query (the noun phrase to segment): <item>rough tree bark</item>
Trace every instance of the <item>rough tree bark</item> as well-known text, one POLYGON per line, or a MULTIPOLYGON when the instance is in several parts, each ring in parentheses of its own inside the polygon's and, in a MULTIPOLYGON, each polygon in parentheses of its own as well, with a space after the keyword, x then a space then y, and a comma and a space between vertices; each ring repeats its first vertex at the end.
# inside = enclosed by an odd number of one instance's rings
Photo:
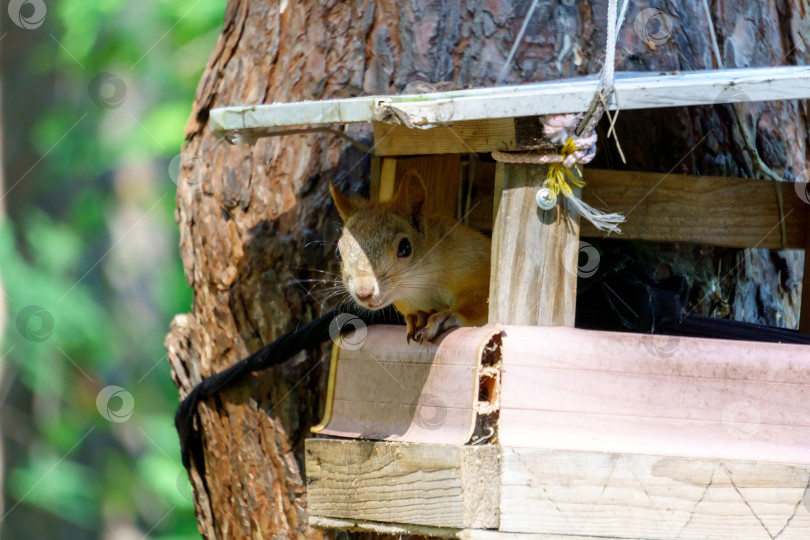
MULTIPOLYGON (((337 180, 351 192, 367 192, 370 158, 336 138, 323 135, 298 135, 259 140, 254 146, 232 146, 215 138, 207 128, 208 111, 215 106, 396 93, 413 79, 477 86, 493 85, 531 2, 421 0, 416 2, 228 0, 223 31, 199 85, 185 135, 186 163, 178 186, 176 216, 181 232, 180 250, 188 283, 195 290, 192 313, 176 316, 166 340, 174 378, 182 397, 204 376, 223 369, 324 310, 305 282, 337 271, 333 254, 338 221, 327 195, 327 180, 337 180)), ((304 438, 321 413, 327 370, 327 347, 313 345, 312 350, 286 365, 252 377, 249 384, 208 400, 201 408, 205 463, 194 463, 192 478, 201 533, 210 538, 320 538, 325 534, 307 527, 306 489, 301 465, 304 438)), ((611 143, 601 144, 601 165, 643 170, 751 176, 752 169, 728 106, 621 113, 618 134, 629 162, 621 166, 611 143)), ((795 326, 802 255, 780 252, 710 250, 694 247, 621 247, 658 262, 661 271, 692 275, 695 311, 707 314, 713 307, 702 299, 715 283, 728 298, 731 317, 795 326), (718 278, 717 263, 725 260, 718 278)), ((506 82, 538 81, 598 72, 603 55, 606 2, 540 1, 506 82)), ((808 20, 803 4, 769 0, 742 4, 710 2, 726 67, 805 63, 808 20)), ((708 29, 701 0, 648 3, 673 17, 673 35, 658 45, 638 38, 633 21, 647 4, 631 4, 621 36, 616 70, 668 71, 712 68, 708 29)), ((807 124, 804 103, 769 103, 743 107, 764 160, 790 179, 806 167, 807 124)), ((368 127, 353 126, 352 134, 371 143, 368 127)))

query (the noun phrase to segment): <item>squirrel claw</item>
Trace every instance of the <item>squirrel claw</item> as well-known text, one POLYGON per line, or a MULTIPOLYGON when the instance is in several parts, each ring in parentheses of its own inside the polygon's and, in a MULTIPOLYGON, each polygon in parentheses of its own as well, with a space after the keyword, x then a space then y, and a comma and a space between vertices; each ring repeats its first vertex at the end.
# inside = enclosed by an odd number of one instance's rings
POLYGON ((423 343, 427 324, 429 319, 435 311, 429 313, 419 310, 417 312, 405 315, 405 319, 407 332, 406 338, 409 345, 412 340, 420 344, 423 343))
POLYGON ((416 320, 417 316, 415 312, 412 314, 407 314, 404 316, 405 320, 407 333, 406 338, 408 344, 410 344, 411 340, 414 339, 414 334, 416 330, 416 320))
POLYGON ((456 314, 450 311, 444 311, 431 314, 428 319, 426 325, 418 330, 415 334, 414 338, 418 343, 432 342, 444 331, 450 328, 461 326, 461 322, 456 314))

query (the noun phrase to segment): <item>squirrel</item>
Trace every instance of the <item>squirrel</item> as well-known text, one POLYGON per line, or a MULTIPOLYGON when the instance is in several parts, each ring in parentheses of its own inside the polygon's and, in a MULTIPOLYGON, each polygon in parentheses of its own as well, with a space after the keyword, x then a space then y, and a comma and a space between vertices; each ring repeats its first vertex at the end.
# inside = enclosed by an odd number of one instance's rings
POLYGON ((374 311, 392 304, 404 317, 407 329, 407 342, 432 342, 446 329, 461 326, 479 326, 487 323, 490 273, 490 239, 478 231, 446 216, 425 213, 426 190, 420 175, 411 169, 403 178, 394 198, 386 202, 354 201, 345 197, 331 181, 330 192, 344 225, 336 252, 340 261, 343 286, 358 305, 374 311))

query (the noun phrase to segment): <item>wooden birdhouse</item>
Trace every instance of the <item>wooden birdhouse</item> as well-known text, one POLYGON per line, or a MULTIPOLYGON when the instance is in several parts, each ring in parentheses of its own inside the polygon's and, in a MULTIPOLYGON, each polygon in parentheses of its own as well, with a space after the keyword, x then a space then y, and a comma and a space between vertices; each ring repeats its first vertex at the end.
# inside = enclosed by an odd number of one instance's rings
MULTIPOLYGON (((488 326, 453 329, 429 346, 407 344, 402 326, 368 327, 359 347, 349 334, 333 348, 326 412, 305 450, 310 523, 323 528, 356 529, 475 539, 583 538, 810 538, 810 351, 802 345, 590 331, 574 328, 581 239, 607 234, 572 211, 562 194, 548 205, 537 197, 549 178, 549 164, 506 158, 490 163, 465 156, 497 152, 512 157, 537 148, 542 116, 586 112, 593 102, 599 80, 592 78, 493 88, 217 109, 211 112, 211 126, 231 140, 282 134, 291 130, 357 122, 374 123, 371 196, 378 201, 390 198, 404 172, 416 168, 425 180, 430 204, 492 235, 492 259, 488 326)), ((810 201, 789 183, 775 185, 760 180, 585 169, 582 190, 573 184, 571 194, 587 204, 626 216, 620 238, 723 246, 804 249, 810 247, 810 201)), ((801 66, 673 74, 617 76, 607 110, 711 104, 728 87, 738 90, 728 100, 810 99, 810 70, 801 66)), ((810 266, 806 261, 800 329, 810 334, 810 266)))

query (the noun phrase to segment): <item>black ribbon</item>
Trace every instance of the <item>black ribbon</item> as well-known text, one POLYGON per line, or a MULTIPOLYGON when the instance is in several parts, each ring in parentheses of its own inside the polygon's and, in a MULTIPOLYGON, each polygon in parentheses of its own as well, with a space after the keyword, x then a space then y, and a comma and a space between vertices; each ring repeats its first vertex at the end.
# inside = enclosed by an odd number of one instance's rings
POLYGON ((353 330, 358 326, 357 319, 367 326, 384 323, 391 324, 402 324, 401 319, 394 310, 390 308, 378 311, 371 311, 352 306, 335 309, 283 336, 226 369, 206 378, 197 385, 180 404, 175 415, 175 425, 179 435, 183 465, 189 470, 192 455, 199 468, 203 463, 202 440, 199 429, 198 406, 202 400, 223 390, 240 384, 249 374, 282 364, 302 351, 319 345, 329 339, 353 330))

